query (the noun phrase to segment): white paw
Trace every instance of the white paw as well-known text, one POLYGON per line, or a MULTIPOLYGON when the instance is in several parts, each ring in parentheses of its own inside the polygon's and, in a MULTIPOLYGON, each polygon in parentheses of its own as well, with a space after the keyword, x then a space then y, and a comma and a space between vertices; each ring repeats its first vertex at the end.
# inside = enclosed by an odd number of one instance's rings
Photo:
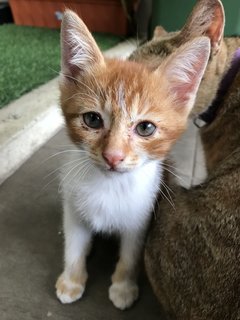
POLYGON ((124 282, 117 282, 112 284, 109 289, 109 299, 113 302, 114 306, 122 310, 129 308, 138 297, 138 291, 139 293, 138 287, 135 283, 126 281, 124 282))
POLYGON ((66 279, 62 276, 60 276, 56 284, 56 294, 61 303, 65 304, 74 302, 81 298, 84 292, 85 287, 81 284, 75 283, 71 281, 68 279, 66 279))

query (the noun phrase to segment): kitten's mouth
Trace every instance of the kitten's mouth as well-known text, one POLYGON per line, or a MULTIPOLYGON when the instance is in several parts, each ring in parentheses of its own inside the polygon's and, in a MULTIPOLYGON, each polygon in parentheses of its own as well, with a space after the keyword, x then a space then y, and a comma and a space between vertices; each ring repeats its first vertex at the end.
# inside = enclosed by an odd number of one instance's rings
POLYGON ((107 166, 109 167, 105 167, 105 171, 109 172, 122 174, 130 171, 131 170, 127 168, 111 167, 107 166))
POLYGON ((124 173, 128 171, 127 169, 119 168, 115 167, 111 167, 106 169, 108 170, 106 171, 117 173, 115 172, 120 173, 124 173))
POLYGON ((109 165, 97 162, 95 162, 95 166, 99 168, 102 171, 106 173, 106 172, 111 173, 117 173, 122 174, 128 172, 132 170, 132 168, 121 167, 115 166, 109 166, 109 165))

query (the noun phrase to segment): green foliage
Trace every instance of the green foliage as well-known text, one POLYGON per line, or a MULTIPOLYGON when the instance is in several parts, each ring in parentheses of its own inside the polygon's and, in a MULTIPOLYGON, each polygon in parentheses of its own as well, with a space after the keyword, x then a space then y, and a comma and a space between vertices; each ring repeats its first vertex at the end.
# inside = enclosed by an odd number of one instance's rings
MULTIPOLYGON (((11 101, 18 98, 23 94, 57 76, 60 69, 60 49, 59 30, 54 30, 45 28, 41 28, 18 26, 10 24, 0 25, 0 109, 2 107, 11 101)), ((96 40, 102 50, 105 50, 116 44, 120 41, 120 38, 112 35, 94 34, 96 40)))

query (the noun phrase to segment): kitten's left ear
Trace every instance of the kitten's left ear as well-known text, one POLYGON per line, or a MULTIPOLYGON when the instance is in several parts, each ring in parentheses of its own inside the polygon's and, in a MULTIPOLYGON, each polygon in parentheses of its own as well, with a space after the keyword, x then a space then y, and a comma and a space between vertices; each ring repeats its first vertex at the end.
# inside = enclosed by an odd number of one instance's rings
POLYGON ((195 102, 197 92, 209 58, 210 52, 210 40, 206 37, 200 37, 180 47, 164 61, 164 63, 154 72, 161 75, 164 80, 164 89, 166 87, 167 92, 172 102, 172 106, 178 111, 187 116, 190 112, 195 102))
POLYGON ((70 79, 75 77, 82 73, 91 72, 92 67, 96 65, 104 65, 104 58, 94 39, 86 26, 80 18, 74 12, 70 10, 66 10, 63 17, 61 28, 61 54, 62 52, 61 70, 63 74, 70 79))

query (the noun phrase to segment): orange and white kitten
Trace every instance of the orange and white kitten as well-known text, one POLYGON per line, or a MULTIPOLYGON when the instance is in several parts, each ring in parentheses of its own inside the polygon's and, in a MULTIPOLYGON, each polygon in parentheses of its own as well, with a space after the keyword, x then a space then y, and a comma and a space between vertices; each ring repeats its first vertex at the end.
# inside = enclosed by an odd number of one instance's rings
POLYGON ((61 93, 61 104, 70 136, 78 149, 71 158, 72 168, 62 174, 64 214, 65 256, 65 267, 56 284, 57 296, 62 303, 70 303, 82 297, 87 280, 86 257, 90 249, 92 236, 97 232, 109 234, 116 233, 120 239, 120 249, 119 260, 112 278, 112 284, 109 289, 109 298, 117 308, 126 309, 138 298, 137 269, 146 231, 159 187, 162 174, 162 163, 171 146, 184 130, 188 115, 195 101, 196 93, 209 57, 210 47, 208 38, 200 37, 178 49, 155 70, 150 70, 145 66, 134 62, 105 59, 87 28, 74 12, 67 10, 63 17, 61 34, 62 56, 62 68, 60 85, 61 93))

